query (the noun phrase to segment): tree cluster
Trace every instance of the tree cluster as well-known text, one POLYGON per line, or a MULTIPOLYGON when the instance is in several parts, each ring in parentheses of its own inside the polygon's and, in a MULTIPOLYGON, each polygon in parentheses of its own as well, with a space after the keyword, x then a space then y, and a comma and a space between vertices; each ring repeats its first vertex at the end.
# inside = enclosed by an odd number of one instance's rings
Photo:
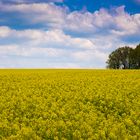
POLYGON ((119 48, 114 51, 110 54, 106 63, 107 63, 107 68, 114 69, 140 69, 140 44, 138 45, 137 45, 135 49, 131 48, 127 46, 119 48))

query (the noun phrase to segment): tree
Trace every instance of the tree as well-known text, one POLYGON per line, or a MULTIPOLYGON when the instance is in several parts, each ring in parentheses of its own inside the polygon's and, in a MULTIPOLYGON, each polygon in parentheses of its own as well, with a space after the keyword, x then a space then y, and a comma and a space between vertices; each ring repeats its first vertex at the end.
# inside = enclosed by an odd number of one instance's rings
POLYGON ((120 63, 118 50, 114 51, 109 55, 109 58, 107 62, 108 66, 107 64, 107 68, 118 69, 120 68, 120 63))
POLYGON ((138 45, 137 45, 134 51, 135 63, 136 66, 135 67, 139 69, 140 67, 140 44, 138 45))
POLYGON ((108 68, 117 69, 124 68, 122 69, 127 69, 131 68, 131 62, 132 62, 131 58, 131 54, 133 50, 133 49, 127 46, 121 48, 119 48, 114 51, 109 55, 109 59, 107 61, 107 66, 108 68))

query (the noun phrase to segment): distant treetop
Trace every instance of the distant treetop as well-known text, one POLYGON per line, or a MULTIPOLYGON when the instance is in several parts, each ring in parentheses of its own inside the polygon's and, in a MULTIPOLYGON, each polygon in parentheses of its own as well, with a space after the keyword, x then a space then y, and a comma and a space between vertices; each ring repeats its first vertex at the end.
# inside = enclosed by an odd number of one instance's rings
POLYGON ((117 49, 110 54, 106 63, 107 63, 107 68, 114 69, 140 69, 140 44, 138 45, 137 45, 135 49, 132 48, 128 46, 122 47, 117 49))

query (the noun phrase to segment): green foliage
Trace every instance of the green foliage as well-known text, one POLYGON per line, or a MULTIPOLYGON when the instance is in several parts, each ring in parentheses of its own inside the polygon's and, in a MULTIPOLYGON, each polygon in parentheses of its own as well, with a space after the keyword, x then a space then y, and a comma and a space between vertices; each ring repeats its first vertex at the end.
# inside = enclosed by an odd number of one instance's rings
POLYGON ((98 140, 107 140, 105 139, 116 140, 121 139, 136 140, 140 139, 140 75, 140 71, 128 71, 100 70, 1 70, 0 73, 0 139, 5 140, 44 140, 75 140, 79 139, 98 140))
POLYGON ((140 44, 134 49, 133 49, 129 47, 122 47, 117 49, 110 54, 108 59, 107 62, 107 68, 118 69, 122 68, 125 69, 140 69, 140 44))
POLYGON ((139 69, 140 67, 140 44, 138 45, 137 46, 137 47, 133 50, 131 58, 132 58, 133 66, 135 69, 139 69))

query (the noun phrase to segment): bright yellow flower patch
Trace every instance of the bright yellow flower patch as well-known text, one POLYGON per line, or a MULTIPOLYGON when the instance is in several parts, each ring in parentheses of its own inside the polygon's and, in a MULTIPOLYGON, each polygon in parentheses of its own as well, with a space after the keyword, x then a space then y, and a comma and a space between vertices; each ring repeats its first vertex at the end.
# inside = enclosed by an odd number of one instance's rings
POLYGON ((78 140, 82 139, 97 140, 102 140, 109 139, 116 140, 121 139, 123 140, 128 139, 132 139, 136 140, 140 139, 140 71, 136 70, 130 71, 132 70, 0 70, 0 139, 15 140, 41 140, 45 139, 64 140, 78 140))

